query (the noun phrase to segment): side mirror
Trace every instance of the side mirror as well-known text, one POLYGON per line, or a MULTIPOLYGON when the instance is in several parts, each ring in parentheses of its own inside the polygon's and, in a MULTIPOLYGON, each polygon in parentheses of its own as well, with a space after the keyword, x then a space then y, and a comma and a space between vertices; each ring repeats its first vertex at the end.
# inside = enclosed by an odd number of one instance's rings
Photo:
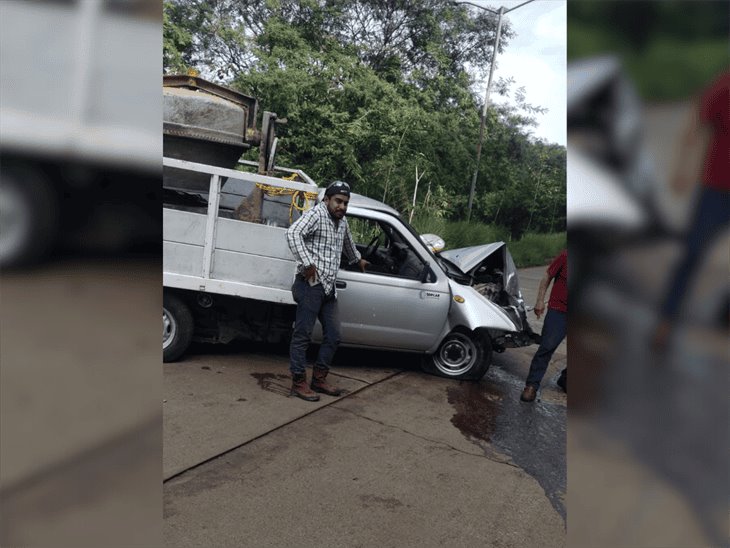
POLYGON ((421 240, 433 253, 437 253, 443 250, 445 246, 444 240, 440 236, 433 234, 425 234, 420 236, 421 240))

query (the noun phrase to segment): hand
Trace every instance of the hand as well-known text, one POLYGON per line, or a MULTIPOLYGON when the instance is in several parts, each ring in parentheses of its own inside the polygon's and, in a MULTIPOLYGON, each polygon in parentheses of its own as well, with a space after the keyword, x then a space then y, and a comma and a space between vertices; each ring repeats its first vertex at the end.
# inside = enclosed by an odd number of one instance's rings
POLYGON ((315 265, 311 264, 313 265, 309 265, 303 272, 303 275, 307 281, 312 281, 316 278, 317 273, 315 265))
POLYGON ((541 304, 536 304, 534 308, 534 312, 537 318, 539 319, 542 315, 544 311, 545 307, 544 303, 539 303, 541 304))
POLYGON ((366 267, 369 267, 371 263, 364 259, 360 259, 359 263, 359 267, 362 272, 364 273, 366 269, 366 267))

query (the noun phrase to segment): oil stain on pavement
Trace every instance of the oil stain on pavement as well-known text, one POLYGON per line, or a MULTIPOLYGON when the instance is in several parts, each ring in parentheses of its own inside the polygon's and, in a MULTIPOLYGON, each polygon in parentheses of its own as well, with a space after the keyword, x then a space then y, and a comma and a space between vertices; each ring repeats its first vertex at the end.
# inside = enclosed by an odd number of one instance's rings
POLYGON ((285 384, 291 378, 286 374, 263 373, 251 373, 252 377, 257 380, 259 387, 264 390, 280 395, 289 397, 290 388, 285 384))
POLYGON ((566 517, 565 501, 566 483, 566 408, 564 404, 537 400, 533 403, 522 403, 519 398, 524 382, 497 367, 492 367, 480 382, 465 381, 456 383, 447 388, 448 401, 456 410, 451 422, 468 439, 483 449, 490 458, 506 455, 514 463, 538 481, 552 505, 565 521, 566 517))

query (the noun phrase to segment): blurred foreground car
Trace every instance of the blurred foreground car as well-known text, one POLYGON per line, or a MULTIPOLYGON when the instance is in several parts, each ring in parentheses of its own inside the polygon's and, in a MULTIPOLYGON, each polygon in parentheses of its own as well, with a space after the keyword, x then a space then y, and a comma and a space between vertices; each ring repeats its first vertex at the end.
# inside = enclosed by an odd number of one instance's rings
MULTIPOLYGON (((631 268, 629 260, 618 260, 616 253, 627 257, 641 246, 649 246, 641 252, 651 257, 649 250, 676 243, 676 221, 670 219, 663 203, 670 192, 667 184, 658 175, 653 157, 647 142, 646 125, 640 101, 633 85, 616 56, 604 56, 572 62, 568 67, 568 103, 567 222, 573 267, 571 281, 577 298, 571 299, 575 306, 590 311, 594 315, 604 309, 588 299, 597 293, 583 293, 586 284, 602 283, 610 279, 614 289, 624 293, 633 292, 650 308, 655 307, 665 283, 663 274, 672 268, 674 258, 660 255, 647 270, 631 268), (664 261, 664 269, 657 270, 658 260, 664 261)), ((695 319, 708 323, 727 320, 728 289, 725 278, 705 288, 695 319)), ((663 148, 676 146, 677 137, 661 135, 663 148)), ((722 238, 716 245, 725 245, 722 238)))
MULTIPOLYGON (((571 388, 569 437, 572 437, 570 490, 572 526, 568 532, 571 546, 723 546, 727 544, 727 423, 728 411, 726 389, 717 374, 727 371, 728 286, 727 277, 728 232, 713 242, 698 265, 694 282, 685 295, 673 335, 664 352, 653 343, 659 310, 679 254, 683 251, 672 224, 660 205, 660 198, 671 198, 669 187, 653 172, 651 149, 666 151, 664 162, 672 162, 671 153, 682 155, 678 145, 679 128, 665 117, 647 125, 632 85, 616 57, 606 56, 568 64, 568 236, 571 266, 571 305, 568 322, 570 344, 571 388), (676 498, 678 505, 658 505, 647 511, 647 498, 676 498), (687 538, 657 540, 673 527, 687 533, 687 538), (602 471, 600 479, 594 474, 598 465, 602 471)), ((674 121, 687 104, 661 105, 672 109, 674 121)))
POLYGON ((160 26, 148 2, 111 0, 2 0, 0 7, 0 267, 17 267, 39 261, 63 241, 86 248, 105 250, 143 243, 159 245, 159 217, 162 140, 160 133, 160 92, 147 84, 160 78, 161 62, 150 58, 149 52, 161 49, 160 26), (135 13, 135 5, 146 9, 135 13))
POLYGON ((621 234, 644 230, 650 223, 654 197, 659 186, 648 151, 642 140, 642 129, 640 105, 635 91, 623 71, 620 63, 615 57, 599 57, 573 62, 568 67, 567 121, 568 127, 568 177, 567 216, 570 231, 605 229, 609 239, 621 234))

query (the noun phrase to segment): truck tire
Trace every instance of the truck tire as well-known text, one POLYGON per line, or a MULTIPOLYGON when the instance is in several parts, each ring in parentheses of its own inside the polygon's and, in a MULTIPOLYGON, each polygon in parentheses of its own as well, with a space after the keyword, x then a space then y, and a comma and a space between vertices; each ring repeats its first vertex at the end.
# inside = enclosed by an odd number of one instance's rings
POLYGON ((178 297, 172 294, 163 293, 163 362, 172 362, 177 360, 184 354, 191 342, 193 334, 194 324, 192 314, 188 306, 178 297))
POLYGON ((464 329, 457 328, 446 336, 435 353, 425 356, 422 365, 422 369, 429 373, 448 378, 463 380, 478 380, 482 378, 491 364, 492 352, 491 342, 488 336, 479 332, 474 332, 464 329))
POLYGON ((7 162, 0 170, 0 268, 18 268, 32 265, 43 260, 55 243, 59 224, 59 206, 57 196, 51 184, 41 169, 20 163, 7 162))

